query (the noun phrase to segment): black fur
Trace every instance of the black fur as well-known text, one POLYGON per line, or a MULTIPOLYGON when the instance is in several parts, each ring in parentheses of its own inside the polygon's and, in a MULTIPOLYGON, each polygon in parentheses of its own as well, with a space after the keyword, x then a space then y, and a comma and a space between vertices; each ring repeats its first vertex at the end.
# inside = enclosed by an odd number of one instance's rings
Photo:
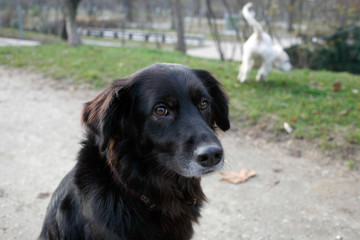
POLYGON ((62 181, 52 197, 39 239, 107 239, 137 240, 146 239, 167 240, 171 239, 180 240, 190 239, 193 233, 192 223, 197 221, 200 215, 199 211, 205 200, 200 184, 200 175, 222 168, 223 160, 222 147, 214 132, 216 126, 225 131, 230 127, 228 116, 228 100, 221 88, 221 84, 208 72, 201 70, 194 70, 177 64, 155 64, 136 73, 125 79, 116 80, 111 86, 93 100, 85 104, 82 116, 87 132, 75 167, 62 181), (166 109, 167 115, 161 116, 157 112, 166 109), (149 199, 147 203, 141 200, 141 194, 149 199), (205 155, 214 149, 218 153, 205 155))

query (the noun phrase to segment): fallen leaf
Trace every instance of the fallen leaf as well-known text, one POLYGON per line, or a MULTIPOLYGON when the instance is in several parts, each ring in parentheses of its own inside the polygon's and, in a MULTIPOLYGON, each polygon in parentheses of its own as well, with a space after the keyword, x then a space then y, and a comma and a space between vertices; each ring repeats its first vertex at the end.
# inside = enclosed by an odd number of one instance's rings
POLYGON ((4 189, 0 189, 0 198, 7 197, 7 195, 4 189))
POLYGON ((352 108, 351 108, 344 110, 339 113, 339 115, 343 116, 346 115, 351 112, 352 108))
POLYGON ((335 82, 333 85, 333 90, 334 92, 338 92, 342 86, 342 83, 340 82, 335 82))
POLYGON ((225 172, 223 171, 219 173, 225 176, 219 180, 221 181, 225 181, 236 184, 242 183, 246 181, 250 178, 256 175, 256 173, 255 171, 251 171, 245 168, 242 168, 239 173, 237 172, 232 171, 228 172, 225 172))
POLYGON ((289 154, 290 156, 300 158, 302 156, 302 152, 300 150, 294 149, 290 149, 289 154))
POLYGON ((333 92, 337 92, 341 89, 339 87, 333 87, 333 92))
POLYGON ((295 123, 297 122, 297 118, 295 117, 291 117, 290 120, 295 123))
POLYGON ((311 113, 315 115, 319 114, 320 112, 316 110, 312 110, 311 113))
POLYGON ((334 88, 340 88, 342 85, 342 83, 340 82, 335 82, 333 85, 334 88))
POLYGON ((326 85, 324 83, 320 82, 318 82, 317 85, 321 87, 324 87, 326 85))
POLYGON ((39 193, 37 197, 37 199, 44 199, 50 196, 50 193, 48 192, 44 192, 46 193, 39 193))

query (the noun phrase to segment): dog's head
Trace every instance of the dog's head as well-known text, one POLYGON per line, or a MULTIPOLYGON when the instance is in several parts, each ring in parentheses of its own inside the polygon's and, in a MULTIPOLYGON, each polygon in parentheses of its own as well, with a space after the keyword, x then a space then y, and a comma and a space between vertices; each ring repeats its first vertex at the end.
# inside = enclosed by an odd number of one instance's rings
POLYGON ((83 112, 83 121, 91 133, 95 135, 101 152, 106 153, 111 164, 119 168, 129 165, 135 166, 136 170, 145 174, 150 171, 161 169, 187 177, 197 176, 220 169, 223 165, 224 159, 223 149, 220 142, 213 131, 218 127, 224 131, 230 128, 228 117, 228 100, 219 83, 208 71, 192 69, 181 65, 160 63, 152 65, 136 73, 125 79, 117 80, 111 86, 92 101, 86 103, 83 112))
POLYGON ((290 59, 288 55, 280 45, 276 44, 274 45, 275 57, 275 58, 273 62, 273 66, 278 69, 284 72, 289 72, 292 70, 292 66, 290 62, 290 59))

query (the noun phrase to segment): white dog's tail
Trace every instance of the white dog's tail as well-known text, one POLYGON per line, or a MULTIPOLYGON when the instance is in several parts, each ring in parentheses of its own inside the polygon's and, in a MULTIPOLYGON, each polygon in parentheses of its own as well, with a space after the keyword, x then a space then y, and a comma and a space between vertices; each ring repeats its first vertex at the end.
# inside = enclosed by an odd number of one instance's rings
POLYGON ((255 14, 254 12, 249 10, 253 5, 250 1, 249 3, 245 4, 243 8, 242 9, 242 14, 243 16, 249 24, 250 25, 253 27, 254 31, 258 36, 259 37, 261 37, 261 33, 263 32, 263 29, 261 25, 255 18, 255 14))

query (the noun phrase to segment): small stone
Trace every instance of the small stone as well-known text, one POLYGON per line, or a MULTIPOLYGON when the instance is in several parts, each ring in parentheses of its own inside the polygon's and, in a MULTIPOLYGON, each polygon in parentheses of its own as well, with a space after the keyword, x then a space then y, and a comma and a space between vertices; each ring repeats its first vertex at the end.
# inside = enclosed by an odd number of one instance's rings
POLYGON ((300 158, 302 156, 302 152, 300 150, 292 149, 291 149, 289 153, 291 155, 289 156, 300 158))
POLYGON ((7 195, 4 189, 0 189, 0 198, 8 197, 7 196, 7 195))
POLYGON ((292 134, 293 128, 290 126, 291 125, 286 122, 284 122, 284 128, 286 132, 290 134, 291 132, 292 134))

